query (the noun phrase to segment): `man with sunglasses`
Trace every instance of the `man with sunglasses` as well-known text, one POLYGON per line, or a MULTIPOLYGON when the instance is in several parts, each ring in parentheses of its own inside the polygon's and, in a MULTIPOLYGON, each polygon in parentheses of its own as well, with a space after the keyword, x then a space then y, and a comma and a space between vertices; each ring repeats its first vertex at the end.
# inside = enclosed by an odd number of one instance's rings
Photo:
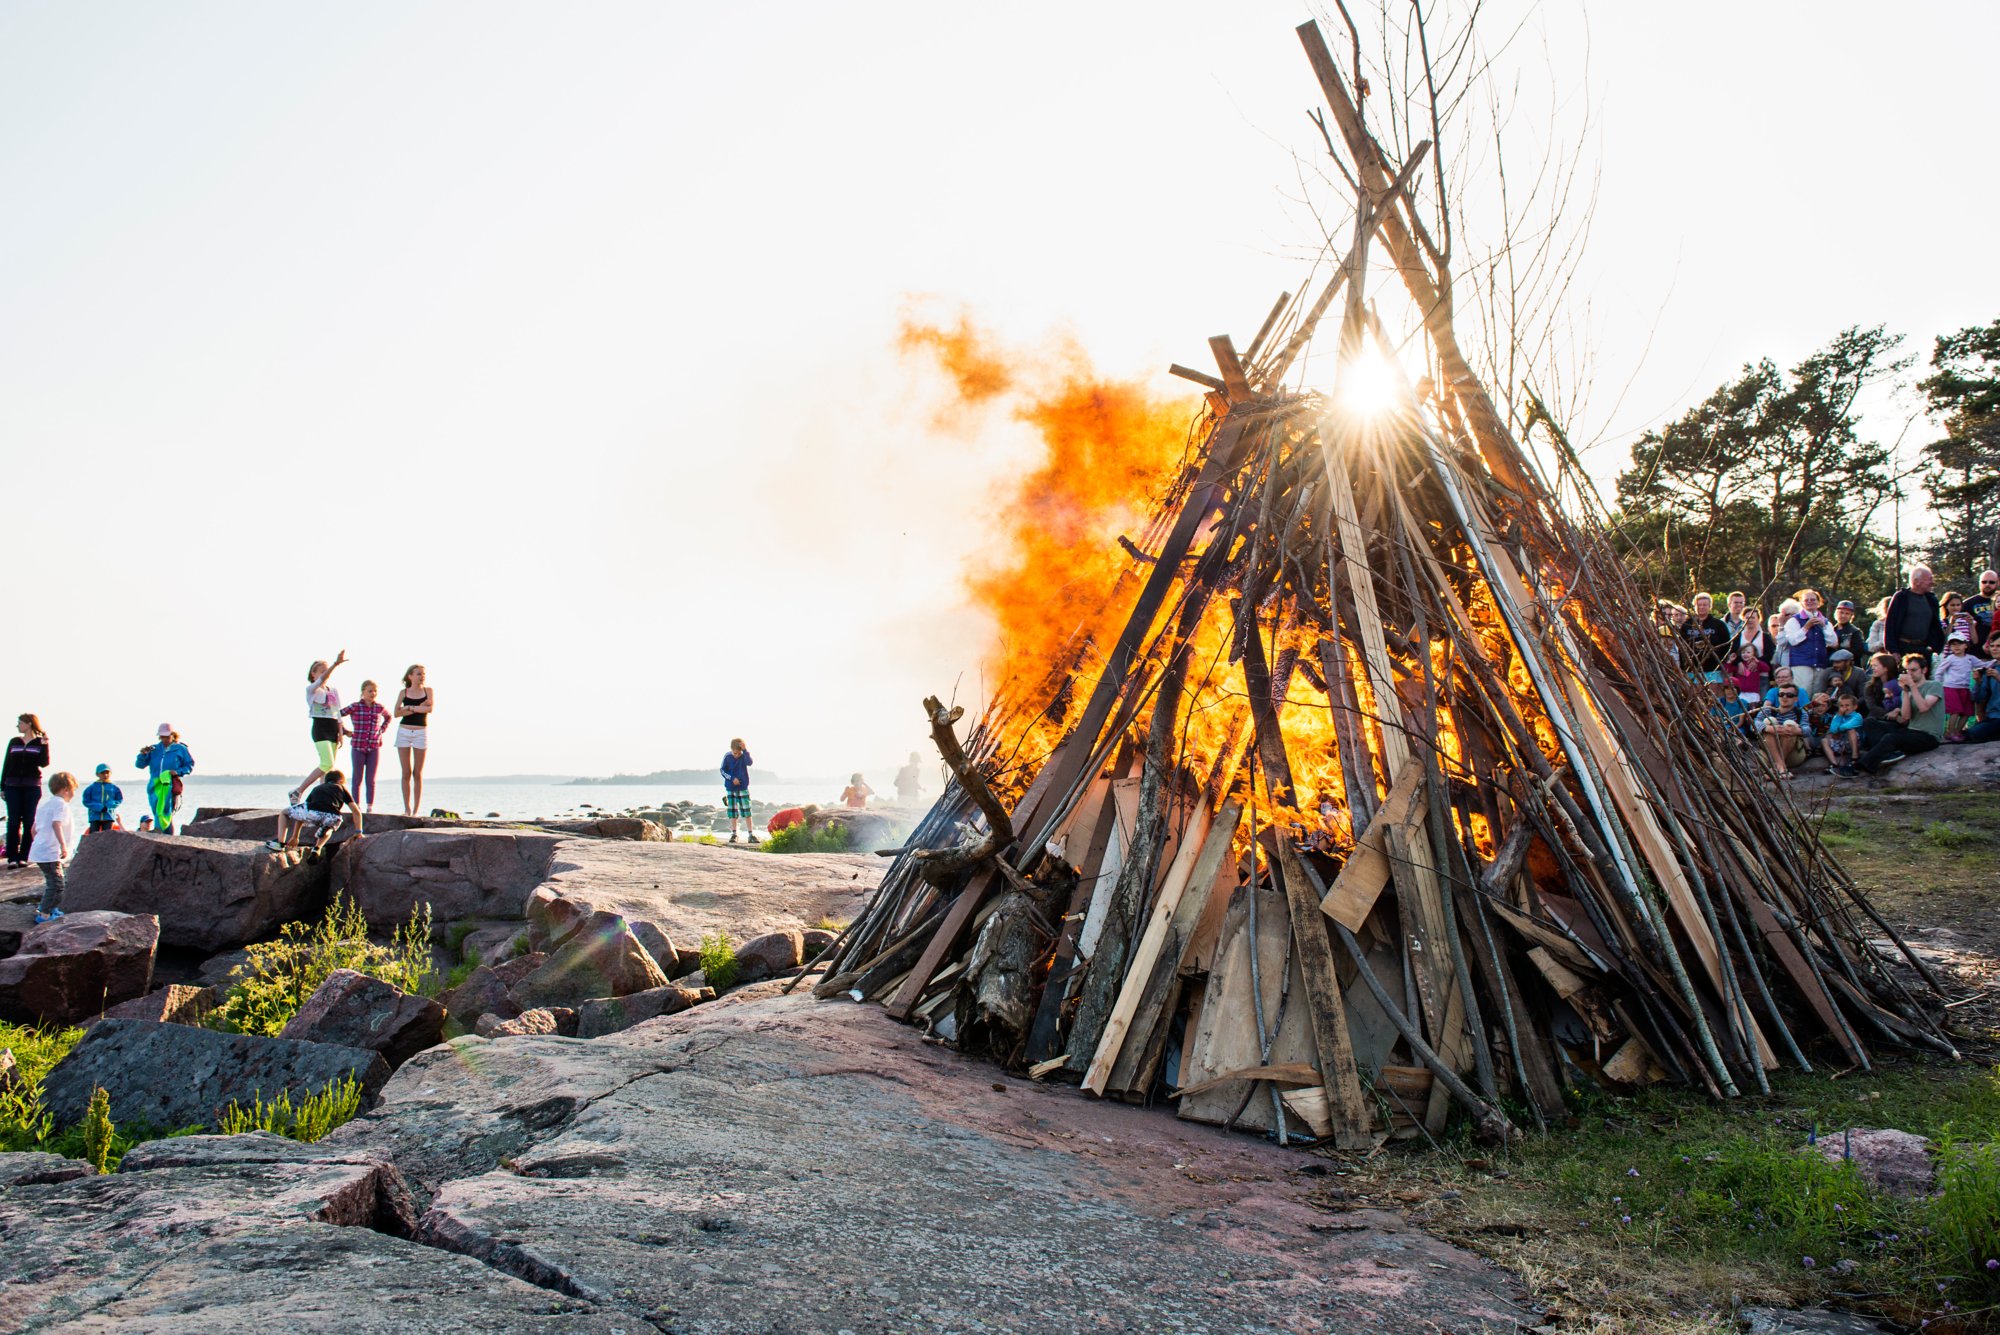
POLYGON ((1779 780, 1788 781, 1793 778, 1791 766, 1803 761, 1809 753, 1808 738, 1811 726, 1796 685, 1786 684, 1777 687, 1775 700, 1763 706, 1756 717, 1754 727, 1779 780))

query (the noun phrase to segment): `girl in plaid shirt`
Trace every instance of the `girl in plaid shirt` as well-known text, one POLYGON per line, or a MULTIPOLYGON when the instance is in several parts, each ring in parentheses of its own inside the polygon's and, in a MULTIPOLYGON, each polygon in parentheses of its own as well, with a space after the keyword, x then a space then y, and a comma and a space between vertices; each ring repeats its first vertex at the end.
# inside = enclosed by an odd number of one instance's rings
POLYGON ((353 770, 353 797, 365 805, 365 810, 372 812, 380 747, 390 715, 388 709, 377 702, 378 685, 370 680, 362 683, 360 700, 342 709, 341 714, 351 722, 350 760, 353 770))

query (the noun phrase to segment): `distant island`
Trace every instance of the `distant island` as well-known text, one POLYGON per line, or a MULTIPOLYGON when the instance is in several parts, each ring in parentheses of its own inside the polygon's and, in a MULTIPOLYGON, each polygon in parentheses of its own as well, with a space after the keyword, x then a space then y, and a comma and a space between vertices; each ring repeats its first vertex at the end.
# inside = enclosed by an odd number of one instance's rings
MULTIPOLYGON (((719 783, 719 766, 710 768, 661 770, 645 774, 619 774, 608 777, 588 777, 569 779, 568 783, 573 786, 685 785, 712 784, 719 783)), ((779 775, 760 769, 755 772, 755 781, 763 783, 781 783, 788 782, 779 775)))

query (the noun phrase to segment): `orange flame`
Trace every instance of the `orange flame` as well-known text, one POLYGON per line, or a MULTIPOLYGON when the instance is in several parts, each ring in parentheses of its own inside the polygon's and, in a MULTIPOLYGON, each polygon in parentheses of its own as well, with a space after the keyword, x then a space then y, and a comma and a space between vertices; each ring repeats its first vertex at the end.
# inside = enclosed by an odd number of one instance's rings
MULTIPOLYGON (((1004 714, 1028 717, 1051 705, 1060 682, 1050 680, 1051 669, 1070 661, 1086 640, 1096 646, 1072 692, 1078 698, 1091 687, 1103 647, 1128 618, 1138 581, 1120 578, 1138 565, 1117 543, 1121 535, 1140 542, 1156 500, 1181 466, 1192 411, 1186 402, 1158 398, 1139 383, 1101 376, 1078 347, 1065 339, 1050 355, 1007 350, 963 314, 941 324, 907 317, 897 339, 900 351, 931 358, 949 381, 952 395, 933 420, 940 426, 962 423, 967 410, 1003 404, 1014 419, 1032 428, 1039 439, 1040 457, 1005 489, 997 507, 1001 538, 966 578, 973 597, 995 619, 999 647, 987 666, 1004 714)), ((1020 759, 1034 761, 1061 732, 1052 719, 1044 745, 1024 747, 1020 759)))

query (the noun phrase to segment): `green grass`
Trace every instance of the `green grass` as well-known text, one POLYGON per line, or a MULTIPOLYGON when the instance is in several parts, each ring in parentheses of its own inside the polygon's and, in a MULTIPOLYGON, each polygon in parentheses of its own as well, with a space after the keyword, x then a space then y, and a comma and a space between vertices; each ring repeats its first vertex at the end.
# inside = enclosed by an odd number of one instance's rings
POLYGON ((206 1018, 211 1028, 276 1037, 314 990, 336 969, 346 968, 371 975, 408 993, 434 994, 442 980, 432 970, 429 905, 420 905, 386 947, 369 941, 366 920, 353 900, 337 896, 318 924, 286 923, 277 939, 249 946, 246 961, 233 970, 223 1002, 206 1018))
POLYGON ((1967 849, 1977 847, 1990 841, 1990 835, 1949 820, 1928 822, 1922 829, 1922 836, 1926 842, 1937 848, 1948 850, 1967 849))
POLYGON ((447 992, 455 989, 465 982, 472 972, 478 968, 480 964, 476 954, 452 967, 447 974, 439 992, 447 992))
POLYGON ((708 985, 719 993, 729 987, 734 981, 739 971, 735 948, 726 931, 720 931, 702 936, 698 950, 701 970, 708 985))
POLYGON ((760 846, 763 851, 786 854, 843 852, 848 850, 850 841, 848 829, 838 824, 829 824, 814 832, 802 821, 789 826, 766 839, 760 846))
POLYGON ((261 1130, 306 1143, 316 1142, 357 1115, 361 1100, 361 1089, 351 1075, 328 1083, 319 1093, 308 1095, 295 1109, 288 1092, 283 1091, 268 1104, 258 1096, 249 1107, 234 1103, 224 1110, 219 1121, 224 1134, 236 1134, 261 1130))
POLYGON ((1506 1153, 1504 1178, 1474 1191, 1473 1214, 1499 1213, 1530 1227, 1549 1267, 1573 1266, 1639 1305, 1630 1318, 1693 1301, 1673 1286, 1692 1275, 1731 1272, 1726 1282, 1804 1301, 1870 1294, 1875 1308, 1906 1322, 1950 1318, 1963 1330, 1987 1329, 2000 1298, 2000 1256, 2000 1071, 1928 1063, 1894 1072, 1773 1076, 1773 1096, 1718 1104, 1687 1090, 1659 1089, 1626 1100, 1580 1095, 1578 1126, 1528 1140, 1506 1153), (1940 1147, 1937 1191, 1928 1198, 1905 1200, 1873 1191, 1852 1167, 1800 1150, 1813 1134, 1837 1144, 1845 1128, 1890 1127, 1927 1135, 1940 1147))

